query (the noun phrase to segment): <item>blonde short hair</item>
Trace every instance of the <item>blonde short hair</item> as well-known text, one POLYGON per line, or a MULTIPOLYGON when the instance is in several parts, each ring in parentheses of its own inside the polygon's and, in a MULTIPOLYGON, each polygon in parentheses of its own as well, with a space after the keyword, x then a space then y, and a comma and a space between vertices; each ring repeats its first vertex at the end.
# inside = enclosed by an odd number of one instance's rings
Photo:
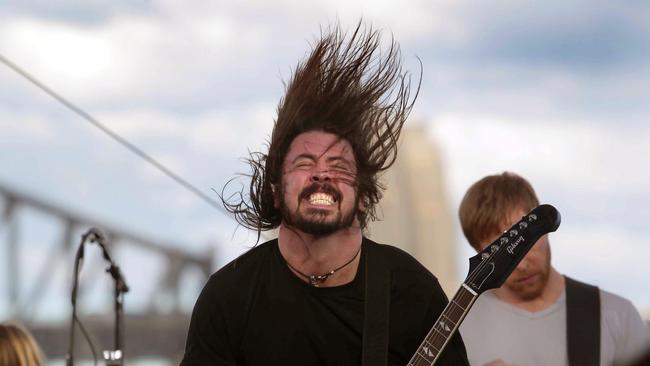
POLYGON ((29 332, 23 327, 14 323, 0 323, 0 366, 43 366, 43 361, 42 352, 34 339, 29 332))
POLYGON ((463 232, 468 241, 476 250, 480 250, 480 244, 494 235, 499 233, 500 227, 507 223, 508 217, 513 210, 522 209, 527 212, 540 204, 533 188, 527 180, 517 174, 509 172, 503 172, 502 174, 486 176, 472 185, 466 193, 460 205, 459 216, 463 232))

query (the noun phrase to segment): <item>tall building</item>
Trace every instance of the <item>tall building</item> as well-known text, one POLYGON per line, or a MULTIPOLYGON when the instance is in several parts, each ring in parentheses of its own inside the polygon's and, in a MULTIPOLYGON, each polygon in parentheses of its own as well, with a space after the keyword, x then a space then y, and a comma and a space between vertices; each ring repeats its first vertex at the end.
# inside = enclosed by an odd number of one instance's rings
POLYGON ((391 244, 401 248, 414 256, 438 277, 443 288, 448 296, 452 296, 461 284, 457 274, 457 244, 454 239, 451 211, 445 190, 443 169, 437 148, 428 135, 424 127, 416 126, 405 129, 402 134, 400 149, 396 163, 381 179, 386 189, 377 211, 380 220, 369 225, 369 237, 378 242, 391 244))

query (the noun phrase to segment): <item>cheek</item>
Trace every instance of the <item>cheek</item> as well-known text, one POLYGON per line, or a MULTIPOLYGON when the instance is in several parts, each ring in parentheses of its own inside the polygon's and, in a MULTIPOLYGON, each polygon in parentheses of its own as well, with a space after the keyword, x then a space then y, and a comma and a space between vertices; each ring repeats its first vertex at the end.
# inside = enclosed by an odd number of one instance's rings
POLYGON ((534 258, 536 262, 543 262, 544 259, 549 255, 550 249, 548 241, 545 236, 543 237, 534 245, 530 252, 530 253, 534 258))
POLYGON ((284 193, 290 193, 300 189, 304 186, 306 181, 308 181, 309 175, 298 171, 293 172, 289 173, 283 178, 284 193))
POLYGON ((292 202, 296 202, 297 198, 307 185, 309 180, 309 176, 305 174, 300 174, 300 172, 294 172, 286 174, 282 181, 282 190, 275 194, 278 206, 281 202, 281 200, 288 204, 292 202))
MULTIPOLYGON (((354 205, 356 200, 357 194, 357 190, 353 186, 346 184, 341 184, 337 187, 341 192, 345 198, 343 198, 354 205)), ((358 204, 358 208, 363 209, 363 204, 360 199, 358 204)))

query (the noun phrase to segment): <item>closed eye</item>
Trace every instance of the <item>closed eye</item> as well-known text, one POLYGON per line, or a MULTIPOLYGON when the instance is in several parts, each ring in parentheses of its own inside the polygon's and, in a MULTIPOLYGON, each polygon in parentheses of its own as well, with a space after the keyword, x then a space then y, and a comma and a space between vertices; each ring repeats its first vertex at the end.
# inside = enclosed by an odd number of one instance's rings
POLYGON ((309 168, 313 167, 316 163, 312 159, 303 157, 298 159, 294 161, 294 165, 293 163, 294 168, 309 168))
POLYGON ((348 165, 342 164, 336 164, 331 166, 331 169, 337 171, 345 173, 350 173, 351 171, 351 170, 348 165))

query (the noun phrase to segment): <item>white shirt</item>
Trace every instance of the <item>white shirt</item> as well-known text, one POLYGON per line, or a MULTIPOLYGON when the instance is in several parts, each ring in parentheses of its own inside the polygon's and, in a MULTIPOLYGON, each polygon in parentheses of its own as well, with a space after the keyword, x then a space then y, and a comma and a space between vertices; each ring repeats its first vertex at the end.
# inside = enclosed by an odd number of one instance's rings
MULTIPOLYGON (((564 291, 555 303, 545 310, 532 313, 504 302, 497 298, 491 290, 479 296, 459 329, 467 349, 470 366, 480 366, 500 358, 507 363, 521 366, 568 365, 566 333, 566 296, 564 291)), ((600 362, 601 366, 623 365, 637 357, 650 346, 650 331, 630 301, 614 294, 600 290, 601 306, 601 351, 600 362)))

